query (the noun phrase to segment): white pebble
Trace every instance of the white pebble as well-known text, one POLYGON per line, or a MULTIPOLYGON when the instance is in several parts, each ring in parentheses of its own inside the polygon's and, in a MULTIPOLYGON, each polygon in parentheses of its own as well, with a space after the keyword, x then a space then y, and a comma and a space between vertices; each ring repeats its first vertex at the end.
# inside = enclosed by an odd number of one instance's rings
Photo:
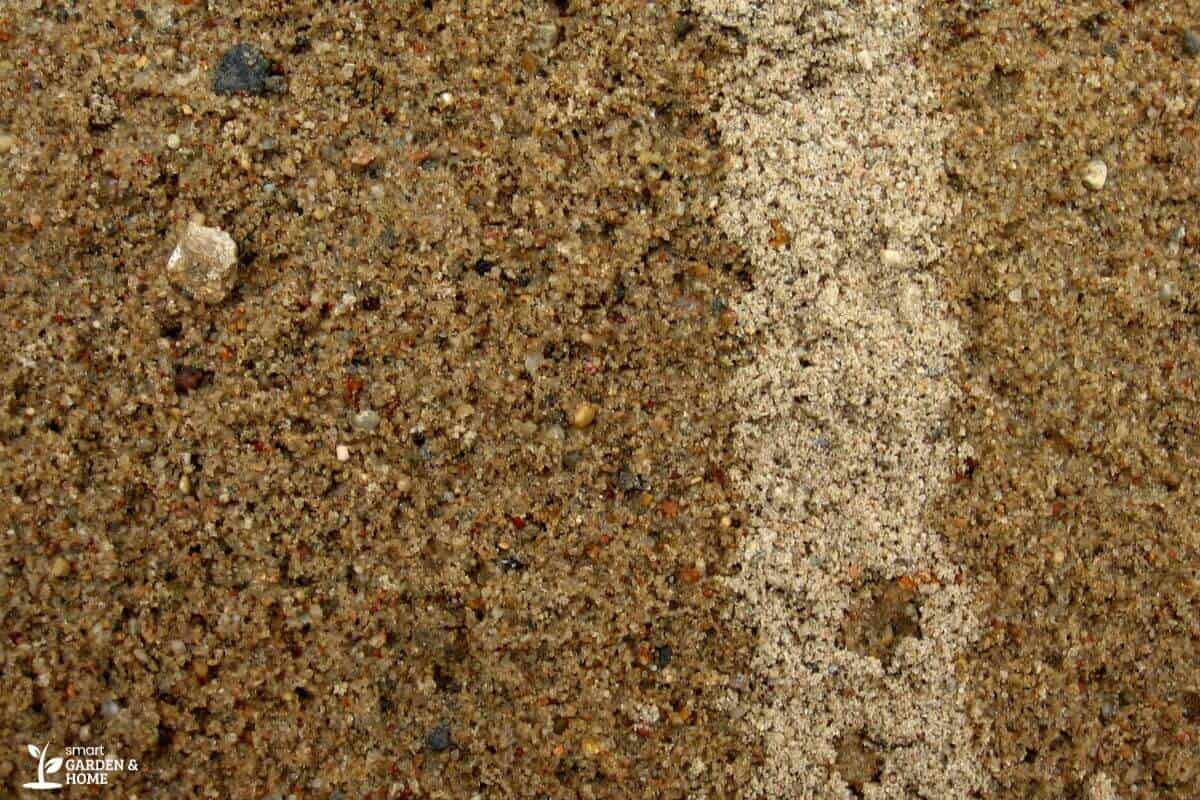
POLYGON ((181 139, 177 134, 173 133, 168 135, 166 141, 167 147, 173 150, 178 149, 181 145, 181 139))
POLYGON ((904 256, 900 251, 893 249, 886 249, 882 251, 881 260, 884 266, 891 267, 900 267, 904 262, 904 256))
POLYGON ((1108 170, 1106 163, 1098 159, 1088 163, 1084 169, 1082 176, 1083 184, 1093 191, 1098 191, 1103 188, 1107 180, 1108 170))
POLYGON ((354 418, 353 424, 357 429, 369 432, 374 431, 378 426, 380 422, 380 415, 372 409, 366 409, 358 413, 354 418))
POLYGON ((228 234, 218 229, 206 227, 193 222, 188 224, 186 231, 173 251, 166 266, 167 274, 173 284, 189 293, 202 302, 211 304, 221 302, 232 289, 236 280, 237 254, 236 244, 228 234))
POLYGON ((545 360, 541 351, 536 350, 532 350, 524 356, 523 365, 531 377, 536 376, 538 370, 545 360))
POLYGON ((339 462, 347 462, 350 457, 350 449, 345 445, 338 445, 336 448, 336 457, 339 462))

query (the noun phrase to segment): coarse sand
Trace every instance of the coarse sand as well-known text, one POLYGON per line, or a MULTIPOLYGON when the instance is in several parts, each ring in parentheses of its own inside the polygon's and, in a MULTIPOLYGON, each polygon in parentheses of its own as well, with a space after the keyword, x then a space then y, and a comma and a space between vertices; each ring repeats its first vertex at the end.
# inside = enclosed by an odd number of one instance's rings
POLYGON ((48 3, 24 0, 0 8, 0 552, 0 796, 34 771, 26 747, 104 746, 107 756, 138 759, 140 771, 112 776, 111 797, 330 798, 728 797, 745 785, 757 753, 722 698, 748 671, 749 637, 720 612, 733 603, 725 584, 744 526, 732 486, 734 413, 722 389, 748 354, 728 310, 751 279, 740 251, 714 220, 725 164, 712 118, 714 69, 728 38, 673 2, 339 2, 48 3), (236 244, 237 268, 168 275, 168 258, 191 222, 226 232, 236 244))
POLYGON ((948 475, 954 444, 943 419, 955 390, 950 375, 963 343, 927 267, 940 256, 937 231, 957 210, 946 190, 940 148, 948 123, 934 113, 931 85, 909 57, 921 37, 916 2, 752 2, 709 0, 701 5, 722 24, 736 29, 745 47, 739 59, 726 62, 719 119, 734 161, 722 200, 722 225, 745 244, 754 266, 755 288, 738 305, 739 323, 756 342, 755 359, 736 376, 733 401, 742 416, 736 437, 749 468, 734 479, 751 503, 750 529, 738 575, 730 582, 743 598, 743 623, 757 634, 754 687, 733 698, 765 739, 766 762, 748 793, 761 797, 963 797, 985 786, 969 737, 954 663, 975 632, 968 587, 923 513, 948 475))
POLYGON ((403 0, 399 2, 7 0, 0 20, 0 797, 38 776, 38 761, 78 746, 140 763, 86 796, 488 800, 492 798, 1044 798, 1048 800, 1194 800, 1200 796, 1200 349, 1196 325, 1200 226, 1200 0, 955 0, 403 0))
POLYGON ((927 21, 931 44, 921 57, 956 125, 947 145, 948 170, 964 211, 946 230, 945 255, 935 270, 970 340, 954 378, 961 385, 953 434, 965 436, 951 493, 932 516, 981 602, 981 640, 965 652, 959 672, 967 681, 972 727, 983 762, 1004 798, 1200 798, 1200 542, 1197 272, 1200 254, 1200 69, 1189 42, 1200 22, 1200 3, 1190 0, 1129 3, 1039 1, 1016 3, 929 3, 927 21))

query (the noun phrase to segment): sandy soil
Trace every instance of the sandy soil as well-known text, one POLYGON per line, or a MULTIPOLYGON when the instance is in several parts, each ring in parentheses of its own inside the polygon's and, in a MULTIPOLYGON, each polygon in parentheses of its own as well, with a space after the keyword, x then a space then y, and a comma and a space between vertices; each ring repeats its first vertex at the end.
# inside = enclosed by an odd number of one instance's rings
POLYGON ((0 128, 4 132, 0 374, 4 665, 0 669, 0 780, 30 780, 26 744, 99 745, 144 767, 120 778, 123 796, 561 797, 726 796, 745 783, 756 751, 720 702, 752 651, 725 611, 732 604, 717 578, 729 570, 743 520, 729 484, 733 411, 718 404, 722 386, 745 356, 728 309, 752 276, 714 220, 723 171, 707 67, 724 49, 712 28, 668 3, 487 3, 313 4, 239 3, 54 5, 30 1, 4 8, 0 128), (233 237, 240 259, 233 291, 167 273, 168 258, 187 222, 199 218, 233 237), (213 92, 221 56, 237 42, 256 46, 271 65, 262 94, 213 92))
POLYGON ((1200 593, 1195 298, 1200 242, 1200 5, 1197 0, 919 3, 914 0, 486 0, 320 3, 9 0, 0 11, 0 796, 17 796, 38 771, 30 748, 100 747, 141 767, 64 796, 320 798, 1194 798, 1200 796, 1200 593))
POLYGON ((957 120, 947 162, 964 208, 948 239, 938 274, 971 339, 956 377, 963 391, 954 429, 971 450, 957 465, 953 492, 931 518, 944 532, 979 592, 984 636, 959 667, 968 682, 972 722, 983 758, 1003 797, 1100 797, 1189 798, 1200 796, 1200 541, 1197 537, 1197 347, 1195 317, 1200 171, 1197 150, 1200 65, 1185 49, 1181 32, 1200 21, 1200 5, 1192 1, 1127 4, 1038 2, 977 8, 932 4, 928 24, 935 41, 923 60, 940 84, 944 106, 957 120), (1108 176, 1102 187, 1087 186, 1088 164, 1103 160, 1108 176))

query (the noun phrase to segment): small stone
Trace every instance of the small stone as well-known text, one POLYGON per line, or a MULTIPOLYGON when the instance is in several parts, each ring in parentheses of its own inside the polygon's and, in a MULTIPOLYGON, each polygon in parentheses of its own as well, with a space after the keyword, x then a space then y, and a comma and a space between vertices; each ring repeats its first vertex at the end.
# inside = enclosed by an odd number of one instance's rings
POLYGON ((178 134, 173 133, 168 135, 166 142, 168 148, 174 150, 178 149, 181 145, 181 140, 178 134))
POLYGON ((664 668, 669 665, 672 657, 672 648, 668 645, 664 644, 659 646, 654 649, 654 656, 655 664, 660 668, 664 668))
POLYGON ((574 411, 571 418, 571 426, 577 429, 583 429, 589 427, 595 420, 597 413, 597 408, 594 404, 588 403, 582 403, 574 411))
POLYGON ((428 749, 434 752, 443 752, 449 748, 451 744, 450 728, 444 723, 439 723, 432 728, 427 734, 425 738, 425 744, 428 749))
POLYGON ((191 222, 170 256, 167 265, 167 274, 173 284, 207 305, 222 302, 236 282, 237 248, 231 237, 223 231, 191 222))
POLYGON ((893 249, 884 249, 881 254, 881 260, 884 266, 891 267, 898 267, 904 264, 904 256, 900 251, 893 249))
POLYGON ((1098 191, 1103 188, 1106 182, 1108 173, 1108 168, 1104 161, 1098 159, 1090 162, 1086 165, 1082 174, 1082 181, 1091 191, 1098 191))
POLYGON ((10 152, 15 144, 15 140, 12 135, 5 133, 0 133, 0 155, 6 154, 10 152))
POLYGON ((1181 39, 1184 52, 1190 56, 1195 56, 1200 55, 1200 34, 1193 30, 1188 29, 1183 32, 1181 39))
POLYGON ((121 708, 115 700, 111 699, 106 699, 101 705, 100 712, 103 717, 108 718, 114 717, 120 712, 121 708))
POLYGON ((93 87, 97 89, 90 94, 85 102, 85 106, 88 112, 89 125, 94 129, 101 130, 112 126, 121 115, 114 99, 100 87, 93 87))
POLYGON ((50 571, 52 576, 56 578, 62 578, 66 576, 70 573, 71 567, 69 562, 65 557, 59 556, 52 562, 50 571))
POLYGON ((256 46, 242 43, 229 48, 223 55, 215 71, 212 90, 218 94, 230 94, 242 92, 253 94, 263 94, 267 89, 267 81, 270 76, 270 63, 256 46))
POLYGON ((516 556, 510 554, 501 559, 499 563, 501 570, 505 572, 524 571, 527 567, 526 563, 516 556))
POLYGON ((523 365, 526 371, 531 377, 535 377, 538 371, 544 362, 544 357, 540 350, 532 350, 524 356, 523 365))
POLYGON ((556 24, 552 23, 545 23, 534 26, 533 31, 532 43, 535 48, 541 50, 545 50, 551 48, 556 43, 558 35, 558 28, 556 24))
POLYGON ((378 154, 375 147, 369 144, 360 144, 351 150, 349 157, 350 162, 355 166, 360 167, 367 167, 376 159, 378 154))
POLYGON ((199 369, 185 365, 176 365, 174 374, 173 385, 176 394, 185 395, 203 386, 211 381, 212 375, 210 371, 199 369))
POLYGON ((1021 287, 1016 287, 1008 292, 1008 298, 1010 302, 1017 303, 1021 303, 1023 299, 1023 291, 1021 287))
POLYGON ((380 415, 375 411, 370 409, 366 409, 355 415, 353 422, 354 427, 365 432, 372 432, 377 428, 380 422, 380 415))
POLYGON ((402 475, 397 479, 396 488, 401 495, 409 493, 412 487, 412 478, 406 475, 402 475))
POLYGON ((337 460, 344 463, 348 461, 350 457, 350 449, 345 445, 338 445, 335 452, 337 460))
POLYGON ((639 489, 640 485, 639 477, 634 473, 627 469, 622 469, 618 471, 616 481, 618 488, 627 492, 639 489))
POLYGON ((603 750, 603 745, 596 739, 592 737, 585 737, 581 743, 582 752, 589 757, 594 757, 600 754, 603 750))

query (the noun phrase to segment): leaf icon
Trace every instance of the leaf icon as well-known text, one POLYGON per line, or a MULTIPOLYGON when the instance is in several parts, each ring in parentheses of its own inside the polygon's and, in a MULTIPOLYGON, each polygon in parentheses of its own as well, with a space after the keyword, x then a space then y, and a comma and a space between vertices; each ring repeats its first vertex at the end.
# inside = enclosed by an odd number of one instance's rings
POLYGON ((33 758, 40 758, 41 752, 34 744, 27 745, 28 751, 33 758))
POLYGON ((62 765, 63 761, 61 757, 51 759, 47 764, 45 771, 50 774, 57 772, 62 765))

